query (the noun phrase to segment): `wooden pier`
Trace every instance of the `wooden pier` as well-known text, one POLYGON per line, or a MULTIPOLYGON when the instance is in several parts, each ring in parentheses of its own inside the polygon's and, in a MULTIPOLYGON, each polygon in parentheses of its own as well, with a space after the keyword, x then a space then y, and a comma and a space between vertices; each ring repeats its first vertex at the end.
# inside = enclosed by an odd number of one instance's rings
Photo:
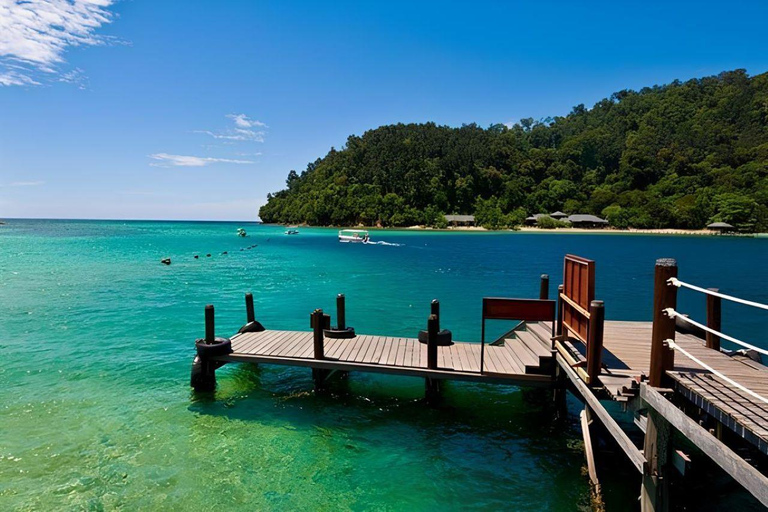
POLYGON ((255 318, 252 295, 246 294, 246 324, 231 339, 214 337, 213 306, 206 307, 206 337, 197 342, 198 355, 193 365, 192 384, 200 392, 215 389, 215 370, 223 364, 241 362, 311 367, 316 388, 323 389, 335 375, 350 372, 371 372, 424 378, 427 399, 439 398, 442 381, 457 380, 554 389, 559 397, 566 388, 586 404, 582 419, 590 478, 599 490, 598 474, 591 449, 590 422, 598 420, 638 471, 641 509, 649 512, 669 509, 669 481, 687 469, 691 459, 673 443, 670 433, 675 429, 745 488, 764 506, 768 506, 768 379, 768 368, 748 355, 721 352, 720 337, 766 352, 720 332, 720 298, 768 308, 679 281, 674 260, 657 260, 652 322, 605 321, 603 301, 595 300, 595 262, 568 254, 564 261, 563 282, 554 301, 549 299, 549 276, 542 276, 539 299, 484 298, 482 313, 482 338, 479 343, 454 341, 450 332, 440 329, 439 302, 433 301, 425 330, 416 339, 359 334, 345 325, 344 296, 337 297, 337 325, 332 327, 330 316, 317 309, 310 316, 310 331, 275 331, 266 329, 255 318), (706 294, 708 317, 703 325, 676 311, 677 290, 681 285, 706 294), (637 427, 645 436, 644 446, 637 446, 603 404, 614 400, 633 413, 637 427), (519 324, 496 341, 485 343, 485 323, 494 320, 520 320, 519 324), (743 453, 755 454, 745 459, 743 453))

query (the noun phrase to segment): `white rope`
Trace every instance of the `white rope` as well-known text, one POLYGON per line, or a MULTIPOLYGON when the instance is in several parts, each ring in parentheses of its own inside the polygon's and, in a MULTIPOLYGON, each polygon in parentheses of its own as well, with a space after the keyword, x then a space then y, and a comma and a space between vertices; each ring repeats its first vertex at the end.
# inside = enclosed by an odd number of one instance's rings
POLYGON ((679 317, 681 320, 698 327, 705 331, 725 339, 734 343, 756 351, 763 354, 768 355, 768 350, 763 349, 742 341, 720 332, 710 328, 683 315, 671 308, 665 308, 664 313, 671 318, 679 317))
POLYGON ((701 361, 683 349, 672 340, 666 340, 670 347, 679 351, 692 360, 716 376, 741 390, 767 404, 768 404, 768 399, 765 398, 724 375, 701 361))
POLYGON ((699 287, 679 280, 679 279, 673 277, 668 279, 667 284, 678 287, 684 287, 710 295, 719 297, 724 299, 765 310, 768 310, 768 305, 763 304, 720 293, 715 291, 699 287))

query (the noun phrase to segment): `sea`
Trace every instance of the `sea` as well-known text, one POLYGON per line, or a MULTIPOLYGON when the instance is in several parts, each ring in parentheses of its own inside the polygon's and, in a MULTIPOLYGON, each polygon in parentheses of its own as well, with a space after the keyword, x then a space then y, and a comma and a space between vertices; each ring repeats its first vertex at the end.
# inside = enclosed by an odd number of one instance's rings
MULTIPOLYGON (((490 510, 545 511, 592 510, 579 418, 582 403, 570 395, 567 417, 558 416, 548 392, 485 384, 449 382, 439 405, 425 404, 423 379, 352 373, 347 381, 316 395, 308 369, 261 365, 228 365, 217 371, 218 387, 214 394, 196 394, 188 387, 195 339, 204 336, 204 305, 214 304, 217 336, 232 336, 245 321, 244 293, 253 292, 257 319, 269 329, 309 330, 309 313, 320 307, 335 318, 335 295, 346 294, 347 320, 359 333, 414 337, 426 324, 432 298, 441 302, 441 326, 451 330, 455 339, 479 342, 483 296, 538 297, 541 274, 549 274, 551 295, 562 278, 563 255, 570 253, 596 260, 596 298, 604 300, 607 319, 650 320, 655 259, 676 258, 681 280, 768 304, 768 239, 716 236, 371 230, 372 244, 340 244, 333 228, 299 228, 299 235, 286 235, 284 227, 250 223, 9 219, 0 228, 0 510, 366 510, 413 511, 490 510)), ((697 477, 684 498, 688 510, 759 510, 749 494, 700 456, 697 477)), ((606 510, 636 510, 640 479, 617 448, 599 443, 598 471, 606 510)), ((766 348, 765 313, 736 304, 723 303, 723 331, 766 348)), ((703 322, 706 301, 699 293, 680 290, 678 309, 703 322)), ((611 412, 631 429, 632 417, 615 406, 611 412)), ((491 336, 510 328, 501 322, 491 336)))

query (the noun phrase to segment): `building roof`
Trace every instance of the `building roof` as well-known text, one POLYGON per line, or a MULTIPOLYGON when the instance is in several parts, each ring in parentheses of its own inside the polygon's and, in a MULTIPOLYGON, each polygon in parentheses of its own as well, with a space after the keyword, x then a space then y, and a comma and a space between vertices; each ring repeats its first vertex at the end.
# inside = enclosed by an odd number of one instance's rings
POLYGON ((474 222, 476 218, 472 215, 445 215, 446 221, 451 222, 474 222))
POLYGON ((567 220, 572 223, 586 222, 591 223, 604 224, 608 224, 608 221, 605 220, 593 215, 583 214, 575 214, 569 216, 567 220))
POLYGON ((554 218, 567 217, 568 215, 560 211, 557 211, 549 215, 554 218))
POLYGON ((707 224, 707 228, 724 229, 734 229, 734 226, 724 222, 715 222, 708 225, 707 224))
POLYGON ((543 213, 537 213, 539 214, 535 214, 526 218, 526 220, 533 220, 535 221, 542 217, 548 217, 551 215, 543 213))

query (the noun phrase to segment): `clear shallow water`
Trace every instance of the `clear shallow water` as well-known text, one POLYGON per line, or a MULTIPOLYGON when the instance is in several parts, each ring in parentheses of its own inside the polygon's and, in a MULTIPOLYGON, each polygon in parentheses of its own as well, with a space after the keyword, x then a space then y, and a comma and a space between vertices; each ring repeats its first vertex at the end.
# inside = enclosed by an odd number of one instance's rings
MULTIPOLYGON (((299 236, 283 236, 283 228, 223 223, 191 223, 15 220, 0 229, 0 499, 2 509, 204 509, 451 510, 465 509, 570 510, 589 507, 575 400, 570 405, 571 417, 557 423, 545 397, 513 388, 450 383, 443 406, 429 409, 421 401, 423 382, 413 379, 353 374, 348 385, 327 396, 314 396, 308 370, 231 365, 218 371, 219 385, 215 399, 194 397, 187 386, 194 339, 203 335, 203 306, 215 303, 218 335, 232 334, 244 321, 243 292, 254 292, 258 318, 271 329, 306 329, 310 312, 319 306, 333 313, 335 293, 347 293, 347 321, 363 333, 411 336, 425 325, 431 298, 441 299, 443 324, 462 340, 479 340, 481 296, 537 296, 539 274, 550 273, 554 290, 566 251, 597 259, 597 297, 605 300, 607 318, 644 320, 650 317, 653 264, 657 257, 677 257, 682 279, 767 303, 766 240, 698 237, 401 232, 373 231, 372 238, 400 246, 337 244, 334 230, 302 228, 299 236), (248 239, 234 236, 239 225, 250 231, 248 239), (174 259, 170 267, 158 263, 163 256, 174 259)), ((632 472, 617 465, 601 476, 609 508, 622 509, 638 495, 632 472)), ((759 315, 724 303, 724 330, 764 346, 759 315)), ((732 502, 734 486, 712 488, 705 502, 714 509, 732 502)), ((703 297, 681 291, 679 308, 703 319, 703 297)))

